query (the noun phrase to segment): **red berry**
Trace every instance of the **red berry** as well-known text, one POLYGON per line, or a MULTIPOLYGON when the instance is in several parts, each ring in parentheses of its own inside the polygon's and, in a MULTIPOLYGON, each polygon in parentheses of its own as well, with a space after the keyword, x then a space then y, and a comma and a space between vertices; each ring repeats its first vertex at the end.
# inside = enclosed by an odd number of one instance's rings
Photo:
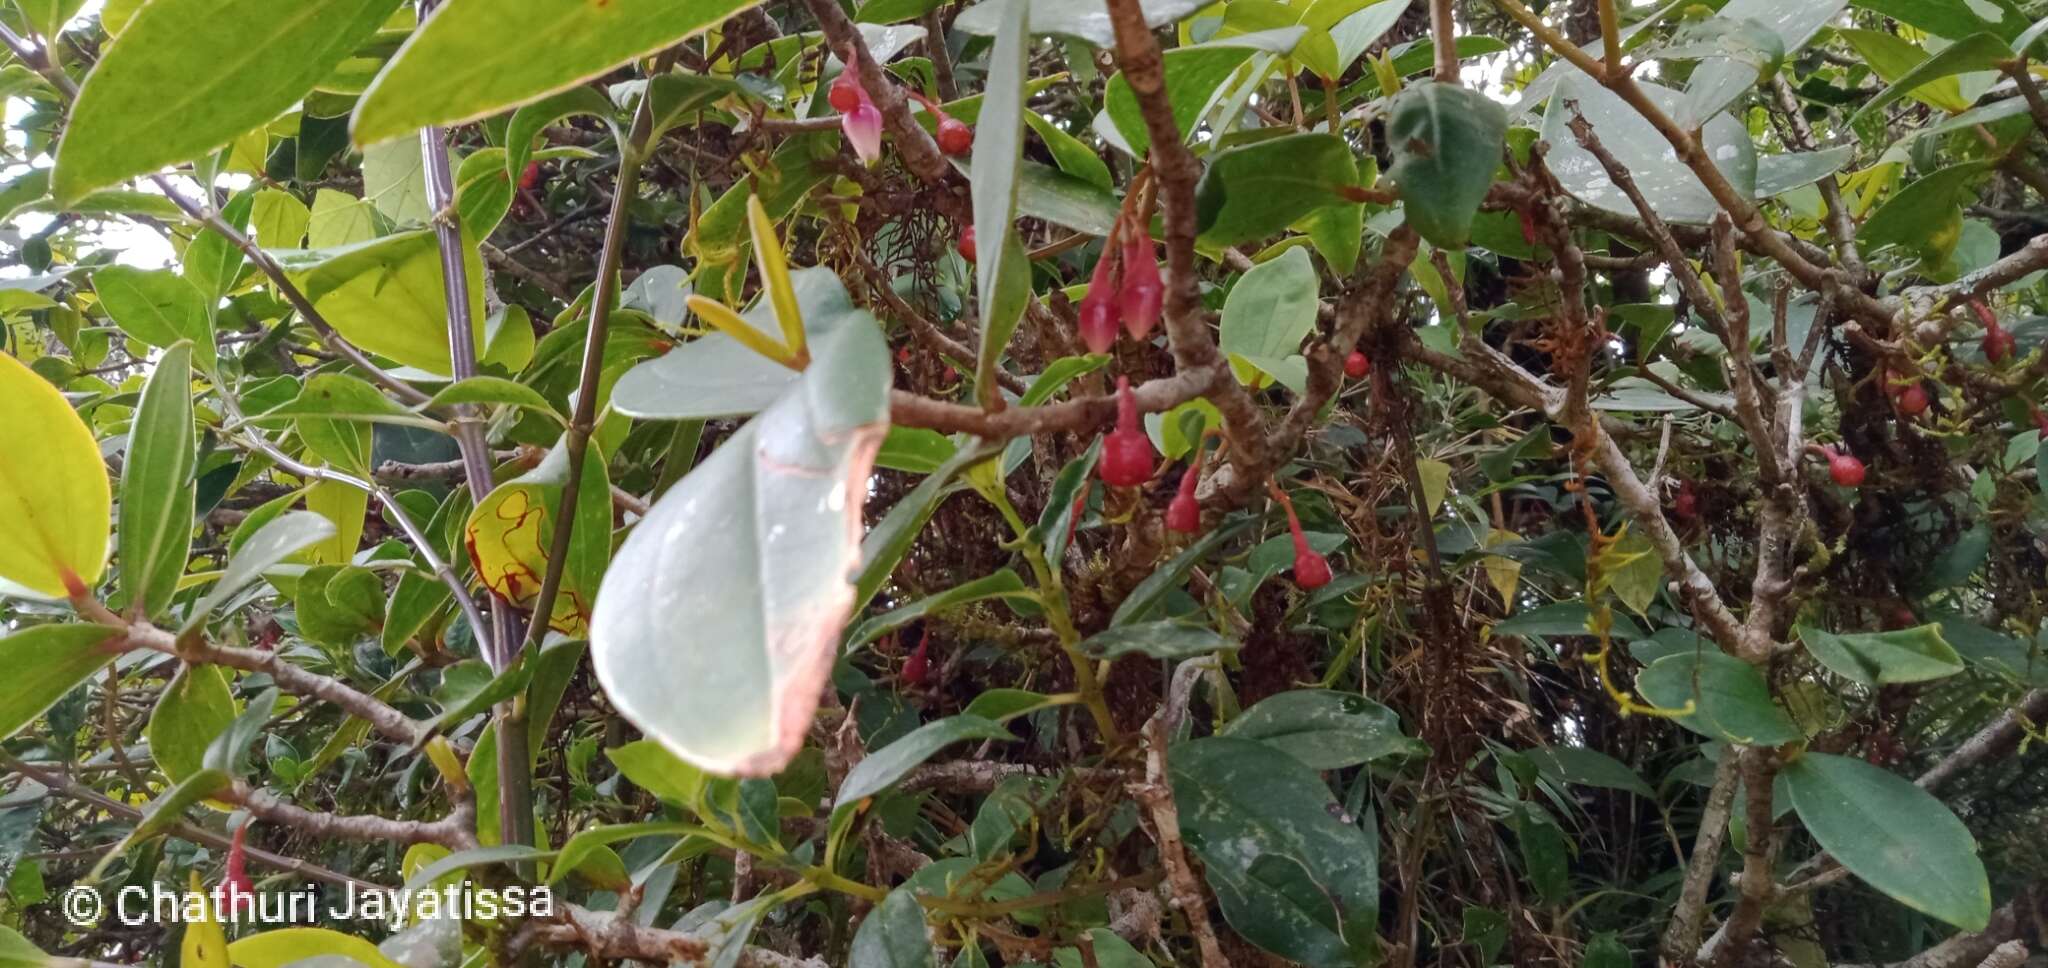
POLYGON ((975 262, 977 258, 976 238, 973 225, 968 225, 962 231, 957 246, 957 250, 962 257, 970 262, 975 262))
POLYGON ((1151 478, 1155 467, 1155 453, 1149 438, 1139 424, 1136 400, 1127 377, 1119 377, 1117 386, 1118 402, 1117 427, 1106 436, 1098 465, 1098 473, 1102 480, 1111 486, 1130 487, 1141 485, 1151 478))
POLYGON ((1927 410, 1930 402, 1927 392, 1920 384, 1914 384, 1900 392, 1896 401, 1896 406, 1900 414, 1909 418, 1917 416, 1927 410))
POLYGON ((973 144, 974 138, 973 130, 966 124, 950 117, 945 117, 937 124, 936 139, 939 147, 945 154, 953 156, 963 155, 969 152, 973 144))
POLYGON ((1344 362, 1344 371, 1346 376, 1351 379, 1362 379, 1370 373, 1371 367, 1370 360, 1362 351, 1354 350, 1347 357, 1344 362))
POLYGON ((1195 493, 1200 474, 1199 464, 1191 464, 1182 475, 1175 497, 1170 503, 1165 516, 1165 524, 1168 529, 1180 533, 1193 534, 1200 530, 1201 509, 1195 493))
POLYGON ((1919 624, 1919 620, 1910 606, 1904 603, 1899 603, 1892 609, 1885 622, 1885 629, 1890 630, 1897 630, 1911 628, 1919 624))
POLYGON ((921 635, 919 642, 907 659, 901 672, 901 681, 907 685, 918 686, 925 685, 929 677, 929 663, 927 651, 929 640, 928 635, 921 635))
POLYGON ((540 167, 538 162, 529 162, 523 170, 518 187, 522 190, 531 190, 537 185, 540 175, 540 167))
POLYGON ((864 89, 860 86, 855 67, 850 64, 830 83, 827 93, 828 101, 832 107, 841 112, 851 111, 868 100, 864 89))
POLYGON ((1159 322, 1163 300, 1163 287, 1150 238, 1138 232, 1125 244, 1123 255, 1123 277, 1118 299, 1119 307, 1125 329, 1137 340, 1144 340, 1159 322))
POLYGON ((1866 475, 1866 469, 1863 461, 1849 454, 1829 451, 1828 457, 1830 474, 1835 483, 1843 487, 1854 488, 1860 486, 1866 475))
POLYGON ((1673 507, 1674 512, 1678 517, 1689 520, 1698 517, 1698 498, 1689 482, 1681 482, 1680 487, 1674 498, 1673 507))

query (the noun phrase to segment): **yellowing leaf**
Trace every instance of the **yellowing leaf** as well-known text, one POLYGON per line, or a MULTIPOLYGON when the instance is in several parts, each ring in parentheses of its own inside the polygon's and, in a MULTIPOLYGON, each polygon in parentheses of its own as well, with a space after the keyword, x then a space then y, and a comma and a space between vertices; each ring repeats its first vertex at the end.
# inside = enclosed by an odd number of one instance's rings
POLYGON ((88 593, 104 573, 111 514, 111 486, 94 436, 55 387, 13 357, 0 353, 0 410, 9 424, 7 448, 0 452, 0 577, 54 598, 88 593))
POLYGON ((197 871, 190 871, 188 879, 188 890, 196 897, 204 917, 187 922, 181 946, 180 968, 231 968, 226 935, 209 898, 205 897, 205 889, 197 871))
MULTIPOLYGON (((531 606, 537 597, 549 563, 556 518, 568 473, 567 447, 558 445, 531 471, 490 491, 470 515, 465 527, 466 543, 478 576, 498 595, 520 606, 531 606)), ((597 586, 604 572, 610 546, 611 502, 603 455, 593 446, 586 450, 575 513, 577 518, 559 592, 551 608, 550 628, 578 637, 586 633, 597 586)))
POLYGON ((322 480, 308 489, 305 499, 307 509, 321 515, 335 526, 335 532, 307 549, 313 564, 347 564, 352 560, 364 529, 364 516, 367 511, 368 493, 341 482, 322 480))
POLYGON ((227 948, 229 957, 237 968, 277 968, 311 959, 330 957, 344 958, 370 968, 401 968, 400 964, 385 956, 371 941, 329 929, 299 927, 268 931, 238 940, 227 948))
POLYGON ((1439 511, 1446 497, 1451 470, 1450 465, 1431 459, 1418 459, 1416 464, 1428 513, 1432 517, 1439 511))
MULTIPOLYGON (((1513 612, 1522 564, 1514 559, 1498 555, 1488 555, 1481 561, 1490 583, 1500 596, 1507 611, 1513 612)), ((1485 547, 1491 548, 1521 540, 1519 535, 1511 531, 1495 529, 1490 531, 1484 542, 1485 547)))

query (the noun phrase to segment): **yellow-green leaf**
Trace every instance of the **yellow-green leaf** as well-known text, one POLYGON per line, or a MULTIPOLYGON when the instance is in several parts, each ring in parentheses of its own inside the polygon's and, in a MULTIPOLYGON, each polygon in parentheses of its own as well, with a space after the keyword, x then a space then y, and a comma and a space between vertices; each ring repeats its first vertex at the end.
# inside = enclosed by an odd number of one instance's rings
POLYGON ((114 654, 104 647, 115 631, 102 625, 41 625, 0 639, 0 667, 7 670, 4 686, 0 686, 0 738, 7 737, 28 725, 67 693, 112 659, 114 654))
POLYGON ((104 573, 111 514, 111 486, 94 436, 57 389, 12 356, 0 354, 0 412, 8 415, 9 444, 0 455, 0 577, 52 598, 88 593, 104 573))
POLYGON ((399 963, 384 955, 376 945, 365 939, 324 928, 300 927, 268 931, 238 940, 226 948, 227 958, 237 968, 278 968, 310 959, 329 957, 345 958, 368 968, 403 968, 399 963))

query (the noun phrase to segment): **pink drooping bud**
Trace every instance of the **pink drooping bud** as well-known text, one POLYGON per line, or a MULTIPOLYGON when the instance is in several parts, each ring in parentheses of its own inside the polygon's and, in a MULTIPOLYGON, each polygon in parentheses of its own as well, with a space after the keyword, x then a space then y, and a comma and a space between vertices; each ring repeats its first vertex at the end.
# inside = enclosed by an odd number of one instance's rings
POLYGON ((1196 489, 1200 474, 1200 465, 1198 461, 1191 464, 1182 475, 1176 494, 1170 503, 1165 516, 1165 525, 1169 530, 1186 534, 1193 534, 1200 531, 1201 506, 1196 498, 1196 489))
POLYGON ((882 129, 881 116, 877 108, 870 102, 865 99, 840 115, 842 130, 857 156, 865 166, 871 167, 880 159, 882 129))
POLYGON ((1159 322, 1163 300, 1163 286, 1150 239, 1143 231, 1134 231, 1125 243, 1122 255, 1122 284, 1118 300, 1124 328, 1136 340, 1144 340, 1159 322))
POLYGON ((1283 490, 1269 483, 1270 492, 1281 505, 1286 514, 1295 552, 1293 568, 1293 578, 1297 586, 1305 590, 1314 590, 1327 584, 1332 580, 1333 572, 1326 558, 1310 546, 1291 502, 1283 490))
POLYGON ((256 901, 253 883, 246 871, 246 837, 252 822, 241 824, 234 833, 227 859, 220 892, 226 908, 231 911, 241 911, 253 906, 256 901))
POLYGON ((1141 485, 1151 478, 1155 468, 1156 456, 1151 442, 1140 424, 1136 400, 1127 377, 1119 376, 1117 386, 1118 417, 1115 428, 1106 436, 1098 464, 1098 474, 1105 483, 1117 487, 1132 487, 1141 485))
POLYGON ((1116 296, 1116 261, 1107 249, 1093 268, 1087 293, 1083 297, 1079 312, 1079 331, 1082 341, 1092 353, 1105 353, 1115 344, 1118 331, 1118 310, 1116 296))

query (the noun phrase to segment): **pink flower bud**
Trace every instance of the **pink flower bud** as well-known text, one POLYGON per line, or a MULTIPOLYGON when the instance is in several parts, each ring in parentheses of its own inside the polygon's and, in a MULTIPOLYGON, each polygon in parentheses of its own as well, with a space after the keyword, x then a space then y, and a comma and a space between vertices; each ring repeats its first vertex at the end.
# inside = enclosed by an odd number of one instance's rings
POLYGON ((879 160, 881 153, 881 115, 872 103, 864 99, 851 110, 841 113, 842 130, 857 156, 865 166, 871 167, 879 160))

